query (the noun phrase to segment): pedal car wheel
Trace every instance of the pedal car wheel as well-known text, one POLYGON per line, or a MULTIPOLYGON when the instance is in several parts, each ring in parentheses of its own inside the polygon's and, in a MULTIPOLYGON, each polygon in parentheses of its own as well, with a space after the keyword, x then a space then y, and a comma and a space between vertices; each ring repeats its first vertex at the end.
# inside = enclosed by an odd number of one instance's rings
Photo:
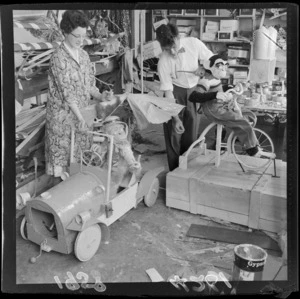
POLYGON ((20 228, 20 232, 23 239, 28 240, 27 230, 26 226, 27 222, 25 216, 24 216, 21 222, 20 228))
POLYGON ((100 245, 101 239, 101 230, 100 225, 96 224, 89 227, 83 231, 78 233, 75 243, 74 248, 75 255, 77 259, 84 262, 89 260, 94 256, 98 249, 100 245))
POLYGON ((159 182, 158 178, 155 178, 151 184, 151 185, 148 192, 145 196, 144 198, 144 202, 146 206, 150 207, 154 205, 158 196, 159 190, 159 182))

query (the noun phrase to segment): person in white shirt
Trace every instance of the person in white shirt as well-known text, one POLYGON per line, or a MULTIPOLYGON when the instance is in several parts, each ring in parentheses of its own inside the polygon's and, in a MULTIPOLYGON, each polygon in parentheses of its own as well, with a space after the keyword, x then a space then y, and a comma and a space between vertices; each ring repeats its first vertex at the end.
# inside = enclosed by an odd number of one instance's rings
POLYGON ((160 80, 160 88, 164 93, 164 97, 171 98, 175 98, 176 103, 186 106, 177 117, 172 118, 169 122, 164 123, 164 131, 169 169, 171 171, 178 167, 179 161, 179 156, 183 154, 198 137, 199 121, 199 117, 196 104, 188 101, 190 95, 196 87, 200 77, 204 70, 200 65, 202 60, 207 60, 214 54, 199 39, 192 37, 179 38, 178 30, 175 25, 169 23, 166 25, 164 24, 157 28, 156 33, 156 38, 162 49, 157 68, 160 80))

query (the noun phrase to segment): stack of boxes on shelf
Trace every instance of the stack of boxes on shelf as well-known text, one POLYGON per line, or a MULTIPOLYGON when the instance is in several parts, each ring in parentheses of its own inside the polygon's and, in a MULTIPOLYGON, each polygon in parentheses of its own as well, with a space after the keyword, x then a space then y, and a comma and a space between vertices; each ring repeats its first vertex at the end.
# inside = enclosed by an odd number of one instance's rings
POLYGON ((243 46, 237 45, 229 45, 228 48, 228 63, 233 66, 236 65, 243 65, 248 66, 249 64, 250 54, 249 50, 251 49, 247 49, 243 46))
POLYGON ((233 40, 234 38, 237 34, 236 34, 238 30, 239 26, 238 20, 221 20, 220 23, 220 29, 218 32, 218 40, 222 40, 227 41, 233 40))
POLYGON ((205 30, 202 35, 202 39, 205 40, 215 40, 217 35, 218 30, 219 32, 220 23, 216 21, 207 21, 207 23, 205 27, 205 30))
POLYGON ((180 38, 181 37, 185 37, 190 35, 190 34, 195 28, 197 24, 197 21, 194 19, 177 19, 176 21, 176 25, 178 29, 180 38))
POLYGON ((238 71, 234 71, 233 76, 233 85, 236 85, 236 83, 240 82, 244 82, 247 81, 248 72, 247 71, 243 71, 242 70, 238 71))

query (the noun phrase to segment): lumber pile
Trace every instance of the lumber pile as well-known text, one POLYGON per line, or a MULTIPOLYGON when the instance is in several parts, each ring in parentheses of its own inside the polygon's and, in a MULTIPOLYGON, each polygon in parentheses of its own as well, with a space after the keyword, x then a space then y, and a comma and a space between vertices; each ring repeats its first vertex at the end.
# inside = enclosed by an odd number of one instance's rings
POLYGON ((17 188, 22 186, 30 181, 34 178, 36 173, 42 174, 45 168, 44 163, 44 143, 46 115, 46 109, 44 105, 21 111, 16 117, 16 184, 17 188))

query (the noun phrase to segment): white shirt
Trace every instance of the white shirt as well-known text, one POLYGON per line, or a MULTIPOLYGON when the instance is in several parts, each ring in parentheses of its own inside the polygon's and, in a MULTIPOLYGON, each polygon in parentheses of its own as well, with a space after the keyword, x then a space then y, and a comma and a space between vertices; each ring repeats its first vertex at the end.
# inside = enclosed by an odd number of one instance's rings
POLYGON ((162 52, 159 58, 158 66, 157 67, 160 80, 160 90, 165 91, 169 90, 173 92, 173 84, 180 87, 187 88, 192 88, 198 83, 199 77, 191 73, 176 72, 180 70, 189 71, 196 71, 198 68, 198 62, 209 59, 210 57, 214 55, 206 46, 203 42, 196 38, 192 37, 187 37, 179 39, 179 49, 184 46, 185 52, 183 53, 178 53, 177 58, 174 58, 165 51, 162 52))

